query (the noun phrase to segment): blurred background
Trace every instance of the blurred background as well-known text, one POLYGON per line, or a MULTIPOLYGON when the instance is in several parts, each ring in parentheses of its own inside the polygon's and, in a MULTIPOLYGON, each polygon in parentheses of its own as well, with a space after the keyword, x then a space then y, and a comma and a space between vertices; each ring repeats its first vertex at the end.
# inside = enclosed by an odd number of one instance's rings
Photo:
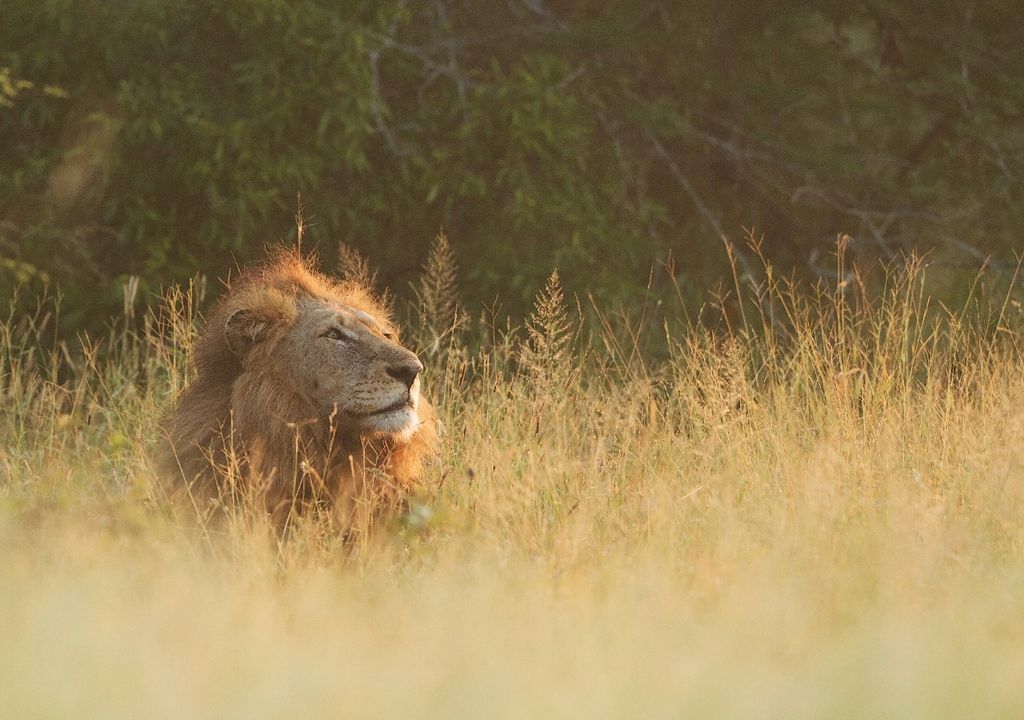
POLYGON ((303 240, 329 270, 348 246, 371 259, 382 283, 401 293, 422 267, 434 236, 443 227, 458 261, 464 297, 521 314, 556 266, 568 292, 626 306, 676 291, 696 308, 730 276, 725 241, 735 244, 740 272, 754 277, 760 264, 744 238, 753 236, 780 275, 834 281, 836 236, 850 234, 850 253, 865 274, 912 251, 928 254, 933 289, 942 296, 961 295, 985 262, 992 278, 1012 278, 1024 226, 1024 49, 1017 5, 955 0, 790 3, 594 2, 578 0, 426 1, 378 0, 4 0, 0 32, 0 298, 15 313, 43 292, 63 294, 60 332, 96 331, 122 310, 126 286, 137 304, 157 301, 162 286, 202 273, 213 279, 262 254, 266 243, 295 242, 298 194, 308 223, 303 240))

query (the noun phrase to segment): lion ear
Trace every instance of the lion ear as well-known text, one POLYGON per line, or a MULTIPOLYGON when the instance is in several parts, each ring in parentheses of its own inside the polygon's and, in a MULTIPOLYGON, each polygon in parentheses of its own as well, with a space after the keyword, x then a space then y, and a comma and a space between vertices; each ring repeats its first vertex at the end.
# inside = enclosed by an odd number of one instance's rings
POLYGON ((237 357, 244 358, 252 348, 262 340, 269 323, 252 311, 247 309, 240 309, 232 313, 228 318, 225 324, 225 338, 228 346, 237 357))

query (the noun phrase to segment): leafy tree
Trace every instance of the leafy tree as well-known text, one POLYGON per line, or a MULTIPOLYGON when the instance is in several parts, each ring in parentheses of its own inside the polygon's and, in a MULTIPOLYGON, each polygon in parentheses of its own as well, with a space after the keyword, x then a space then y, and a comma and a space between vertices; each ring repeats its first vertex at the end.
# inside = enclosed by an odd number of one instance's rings
MULTIPOLYGON (((438 227, 446 229, 470 299, 502 294, 510 310, 524 315, 534 294, 556 266, 567 291, 632 302, 671 254, 678 284, 695 300, 727 270, 721 236, 736 242, 751 225, 765 234, 764 252, 777 264, 813 278, 831 276, 827 257, 839 232, 850 233, 857 261, 892 260, 908 249, 938 249, 932 256, 954 287, 988 256, 997 271, 1010 271, 1023 226, 1024 57, 1010 3, 961 4, 947 0, 864 0, 858 3, 591 3, 578 0, 510 0, 504 3, 386 0, 136 0, 8 0, 0 28, 0 87, 23 80, 59 90, 0 94, 0 282, 58 282, 68 297, 65 330, 94 326, 122 304, 121 285, 136 275, 147 292, 201 270, 214 276, 259 255, 264 243, 294 240, 294 201, 300 191, 311 218, 305 237, 333 265, 342 243, 379 262, 383 283, 401 287, 422 267, 438 227)), ((650 293, 665 292, 668 283, 659 270, 650 293)))

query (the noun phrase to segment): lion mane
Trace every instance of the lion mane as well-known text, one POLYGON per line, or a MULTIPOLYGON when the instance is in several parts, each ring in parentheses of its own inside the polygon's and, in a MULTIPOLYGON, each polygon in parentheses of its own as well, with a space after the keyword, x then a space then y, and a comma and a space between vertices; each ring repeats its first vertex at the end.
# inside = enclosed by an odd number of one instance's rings
MULTIPOLYGON (((288 381, 286 358, 278 357, 281 341, 313 300, 367 315, 384 327, 394 327, 387 306, 370 289, 352 280, 335 281, 313 269, 313 260, 295 252, 277 251, 264 263, 247 269, 231 282, 197 338, 191 362, 192 378, 161 422, 161 441, 157 456, 158 472, 173 494, 205 514, 243 502, 266 512, 279 524, 312 508, 328 509, 347 531, 365 526, 397 506, 418 485, 424 460, 436 451, 436 423, 432 407, 420 397, 417 407, 419 422, 410 433, 376 433, 349 427, 334 413, 318 415, 310 411, 288 381), (260 343, 243 362, 224 329, 240 311, 259 317, 260 343)), ((416 357, 396 344, 399 352, 416 357)))

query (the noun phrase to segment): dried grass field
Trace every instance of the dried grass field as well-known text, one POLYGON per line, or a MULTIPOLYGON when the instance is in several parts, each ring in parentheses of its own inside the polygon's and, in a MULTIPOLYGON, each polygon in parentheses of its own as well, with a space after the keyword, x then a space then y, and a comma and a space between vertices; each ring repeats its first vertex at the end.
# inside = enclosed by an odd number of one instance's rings
POLYGON ((10 317, 0 333, 0 718, 548 717, 757 718, 918 718, 1019 717, 1024 700, 1024 363, 1019 305, 976 297, 958 310, 928 302, 919 265, 911 262, 876 291, 796 289, 770 275, 748 298, 740 321, 713 334, 694 321, 656 330, 664 349, 658 360, 637 349, 641 318, 584 307, 585 322, 552 282, 523 329, 462 320, 447 296, 452 279, 436 266, 422 289, 415 336, 428 368, 425 387, 446 427, 440 455, 408 509, 357 545, 346 544, 314 522, 298 525, 283 541, 254 513, 236 512, 214 526, 183 522, 169 508, 149 459, 161 414, 185 381, 194 317, 188 292, 172 292, 148 319, 84 342, 84 353, 46 342, 53 308, 45 303, 34 318, 10 317))

